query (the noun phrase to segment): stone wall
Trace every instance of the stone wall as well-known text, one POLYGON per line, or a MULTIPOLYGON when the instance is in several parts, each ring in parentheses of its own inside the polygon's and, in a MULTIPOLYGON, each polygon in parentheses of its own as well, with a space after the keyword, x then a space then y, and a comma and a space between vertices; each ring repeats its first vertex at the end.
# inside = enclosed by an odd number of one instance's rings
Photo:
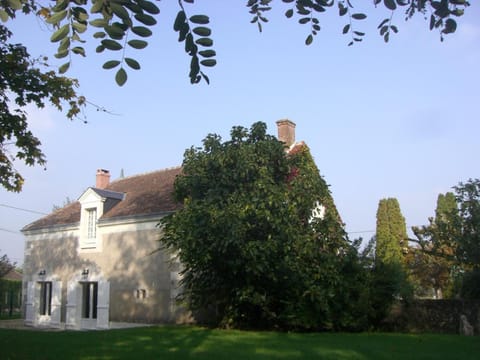
POLYGON ((384 322, 382 328, 384 330, 407 332, 421 332, 458 334, 460 327, 460 317, 462 314, 466 316, 469 323, 473 326, 475 335, 480 335, 480 300, 464 300, 453 299, 449 300, 415 300, 408 303, 402 302, 395 305, 389 316, 384 322))

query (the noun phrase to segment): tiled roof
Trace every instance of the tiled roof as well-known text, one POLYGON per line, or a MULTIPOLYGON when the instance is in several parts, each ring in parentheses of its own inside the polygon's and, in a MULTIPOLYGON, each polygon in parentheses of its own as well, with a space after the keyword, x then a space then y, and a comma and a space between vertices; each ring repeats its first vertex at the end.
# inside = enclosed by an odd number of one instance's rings
MULTIPOLYGON (((173 200, 173 186, 175 178, 181 171, 181 167, 177 167, 129 177, 110 182, 106 189, 99 189, 93 188, 93 190, 102 196, 118 199, 120 194, 124 194, 124 199, 107 211, 99 220, 106 219, 113 219, 119 217, 123 217, 159 214, 176 210, 181 206, 173 200)), ((80 214, 81 208, 80 203, 76 201, 24 227, 23 231, 42 229, 54 226, 74 224, 80 222, 80 214)))
POLYGON ((22 274, 17 271, 18 270, 12 269, 6 274, 1 278, 5 280, 16 281, 22 281, 22 274))

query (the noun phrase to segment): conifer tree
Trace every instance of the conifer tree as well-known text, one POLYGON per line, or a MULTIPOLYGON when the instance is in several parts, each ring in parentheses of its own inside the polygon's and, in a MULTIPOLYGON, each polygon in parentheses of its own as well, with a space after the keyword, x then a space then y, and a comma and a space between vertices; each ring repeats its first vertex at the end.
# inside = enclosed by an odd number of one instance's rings
POLYGON ((376 239, 376 247, 375 256, 377 261, 386 264, 391 264, 395 263, 400 264, 404 264, 404 254, 408 249, 408 244, 405 220, 401 212, 399 203, 396 198, 389 198, 380 200, 377 212, 376 239))

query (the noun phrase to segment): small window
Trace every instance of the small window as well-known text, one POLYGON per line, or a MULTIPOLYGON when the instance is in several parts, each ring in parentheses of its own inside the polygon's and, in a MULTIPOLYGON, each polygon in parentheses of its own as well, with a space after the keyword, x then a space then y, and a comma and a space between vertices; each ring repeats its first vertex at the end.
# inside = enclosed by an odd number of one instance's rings
POLYGON ((146 299, 147 295, 147 290, 145 289, 136 289, 134 295, 135 293, 135 298, 140 300, 145 299, 146 299))
POLYGON ((87 238, 90 239, 95 239, 96 237, 96 228, 97 212, 96 208, 90 208, 92 209, 87 209, 87 216, 88 214, 87 221, 87 238))
POLYGON ((51 315, 51 310, 52 290, 52 282, 40 282, 40 315, 51 315))

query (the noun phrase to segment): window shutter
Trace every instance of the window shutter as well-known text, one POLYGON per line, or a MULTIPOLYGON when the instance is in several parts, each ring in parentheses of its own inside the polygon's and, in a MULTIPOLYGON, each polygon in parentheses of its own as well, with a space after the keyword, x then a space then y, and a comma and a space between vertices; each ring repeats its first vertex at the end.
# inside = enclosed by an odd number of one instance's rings
POLYGON ((35 297, 35 287, 36 283, 31 281, 27 283, 27 294, 25 306, 26 306, 25 311, 25 324, 28 325, 34 325, 35 311, 34 301, 35 297))
POLYGON ((50 324, 55 327, 59 327, 60 326, 61 304, 61 292, 62 282, 60 281, 52 281, 52 287, 51 310, 51 322, 50 324))
POLYGON ((67 287, 67 294, 66 317, 66 328, 79 328, 79 320, 77 304, 77 299, 78 283, 74 281, 68 282, 67 287))
POLYGON ((105 329, 109 328, 109 310, 110 288, 110 283, 107 281, 98 281, 98 291, 97 314, 97 328, 105 329))

